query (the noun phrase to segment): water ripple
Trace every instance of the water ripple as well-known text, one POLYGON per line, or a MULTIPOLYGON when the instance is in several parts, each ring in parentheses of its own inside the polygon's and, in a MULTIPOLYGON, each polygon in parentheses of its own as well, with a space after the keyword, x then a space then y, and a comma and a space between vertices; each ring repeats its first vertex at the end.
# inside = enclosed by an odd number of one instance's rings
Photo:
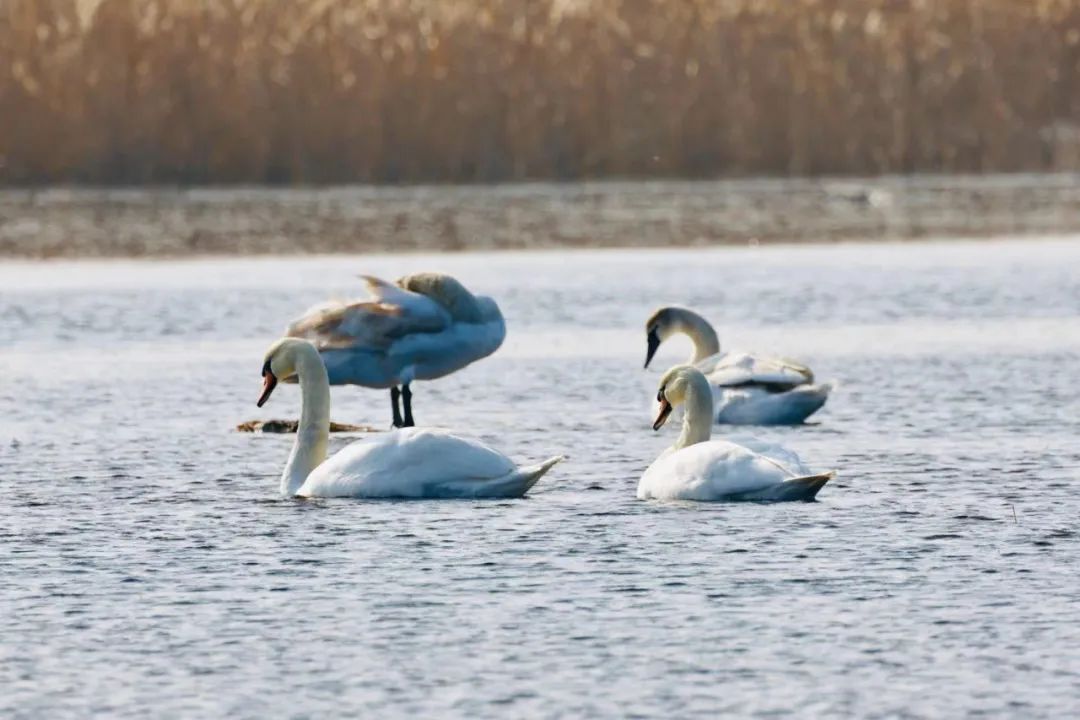
MULTIPOLYGON (((260 260, 258 284, 246 279, 243 261, 0 267, 0 482, 9 509, 0 528, 0 715, 5 717, 166 716, 281 716, 294 707, 311 716, 595 717, 836 716, 1068 716, 1080 699, 1080 614, 1078 610, 1080 378, 1080 243, 1023 243, 630 252, 260 260), (394 502, 280 500, 275 487, 291 438, 234 434, 234 423, 254 416, 262 350, 292 313, 330 292, 349 290, 361 270, 392 276, 439 267, 504 300, 511 335, 501 353, 441 382, 416 386, 417 416, 482 437, 521 461, 559 452, 569 455, 527 499, 510 501, 394 502), (797 448, 812 465, 841 470, 815 504, 771 505, 640 504, 633 495, 640 472, 673 436, 648 429, 656 372, 640 370, 644 319, 653 306, 669 301, 693 303, 717 321, 725 344, 771 349, 802 358, 841 387, 814 425, 753 433, 797 448)), ((334 392, 336 420, 386 425, 384 394, 344 388, 334 392)), ((296 415, 297 389, 286 386, 261 417, 296 415)), ((676 343, 661 351, 658 367, 681 360, 689 345, 676 343)))

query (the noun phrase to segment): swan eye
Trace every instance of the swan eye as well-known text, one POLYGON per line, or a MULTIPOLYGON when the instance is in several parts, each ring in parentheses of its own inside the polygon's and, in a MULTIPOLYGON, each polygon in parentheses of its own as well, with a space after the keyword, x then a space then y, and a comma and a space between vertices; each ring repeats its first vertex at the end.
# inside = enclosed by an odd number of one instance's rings
POLYGON ((656 398, 658 402, 663 402, 665 399, 665 388, 661 387, 657 394, 657 398, 656 398))
POLYGON ((271 363, 270 359, 267 359, 264 364, 261 372, 261 376, 264 377, 268 374, 272 376, 273 374, 271 367, 271 363))

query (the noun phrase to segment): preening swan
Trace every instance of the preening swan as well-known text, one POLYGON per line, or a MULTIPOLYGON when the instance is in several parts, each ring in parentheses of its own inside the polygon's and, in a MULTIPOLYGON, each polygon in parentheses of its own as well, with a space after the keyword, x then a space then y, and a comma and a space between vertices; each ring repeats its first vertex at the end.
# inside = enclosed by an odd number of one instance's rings
POLYGON ((812 370, 796 362, 739 352, 721 353, 717 334, 707 320, 690 309, 669 305, 654 312, 646 322, 647 342, 646 369, 661 344, 672 335, 682 333, 691 338, 695 351, 689 362, 706 375, 712 388, 716 413, 715 422, 729 424, 799 424, 824 405, 832 388, 828 383, 815 384, 812 370))
POLYGON ((317 497, 420 498, 472 498, 521 497, 562 457, 554 457, 538 465, 520 468, 504 455, 477 442, 460 438, 443 430, 408 428, 396 430, 354 442, 327 460, 330 396, 327 371, 317 349, 307 340, 283 338, 268 349, 262 369, 263 389, 257 403, 260 408, 268 399, 279 381, 295 378, 299 381, 302 394, 301 418, 293 448, 281 477, 280 490, 283 496, 317 497))
POLYGON ((721 440, 710 440, 713 413, 712 394, 708 380, 698 369, 688 364, 672 367, 661 379, 657 397, 660 407, 653 429, 660 430, 676 405, 686 404, 682 432, 675 444, 660 455, 644 473, 639 483, 637 494, 639 499, 718 501, 772 501, 811 500, 835 473, 814 474, 803 465, 795 453, 771 444, 754 442, 743 445, 721 440))
POLYGON ((313 341, 322 356, 331 385, 347 384, 391 389, 392 419, 394 427, 413 427, 411 382, 415 380, 432 380, 454 372, 498 350, 505 337, 505 324, 497 304, 489 297, 474 295, 452 276, 436 273, 419 273, 400 278, 395 285, 370 276, 364 276, 371 297, 357 300, 331 301, 314 306, 287 327, 285 335, 313 341))

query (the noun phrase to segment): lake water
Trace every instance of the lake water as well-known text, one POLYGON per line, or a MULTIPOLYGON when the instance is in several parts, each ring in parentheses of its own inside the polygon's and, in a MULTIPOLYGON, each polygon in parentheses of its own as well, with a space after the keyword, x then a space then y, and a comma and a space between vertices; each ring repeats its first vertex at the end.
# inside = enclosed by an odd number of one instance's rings
MULTIPOLYGON (((620 251, 0 265, 0 703, 5 718, 114 717, 619 717, 812 716, 869 717, 1069 717, 1080 703, 1080 240, 1055 239, 947 244, 846 245, 673 251, 620 251), (291 316, 329 294, 357 292, 359 272, 393 277, 423 268, 447 271, 502 303, 510 334, 498 354, 446 379, 414 386, 416 419, 483 439, 521 462, 568 454, 525 500, 384 502, 280 500, 276 482, 293 438, 233 432, 239 420, 297 415, 299 391, 283 386, 263 410, 255 409, 263 352, 291 316), (694 306, 716 323, 725 347, 773 351, 804 360, 839 388, 811 426, 749 431, 797 449, 811 467, 839 471, 813 504, 656 504, 634 499, 639 474, 677 434, 676 423, 653 434, 650 413, 658 374, 690 352, 688 341, 663 347, 653 370, 643 371, 644 319, 653 307, 670 301, 694 306)), ((387 425, 386 392, 341 387, 334 390, 334 420, 387 425)))

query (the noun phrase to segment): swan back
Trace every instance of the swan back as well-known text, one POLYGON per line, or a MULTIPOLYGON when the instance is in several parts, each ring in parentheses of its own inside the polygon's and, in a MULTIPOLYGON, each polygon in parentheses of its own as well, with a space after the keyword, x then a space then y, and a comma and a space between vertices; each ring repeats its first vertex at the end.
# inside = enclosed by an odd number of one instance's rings
POLYGON ((643 498, 697 500, 714 500, 761 490, 794 477, 781 465, 740 445, 725 440, 712 440, 676 450, 661 456, 646 470, 639 484, 638 497, 643 498))
POLYGON ((369 387, 387 387, 415 380, 430 380, 444 376, 492 353, 500 347, 505 337, 505 322, 493 298, 473 295, 453 277, 436 273, 419 273, 402 278, 399 286, 365 275, 370 297, 361 300, 333 301, 316 305, 288 326, 286 335, 311 340, 323 355, 331 384, 356 384, 369 387))
POLYGON ((773 358, 742 352, 729 352, 706 358, 695 365, 699 370, 707 374, 710 382, 718 386, 761 385, 775 392, 814 382, 813 372, 807 367, 799 363, 785 359, 773 358))
POLYGON ((466 497, 520 496, 554 464, 554 460, 536 468, 517 468, 509 458, 478 442, 461 438, 441 429, 407 428, 360 440, 348 446, 314 470, 296 494, 303 496, 326 497, 439 498, 466 497))
POLYGON ((436 301, 423 295, 398 288, 375 277, 365 277, 371 297, 361 300, 332 300, 312 306, 299 318, 290 323, 286 330, 286 336, 308 339, 320 350, 327 350, 360 347, 371 350, 385 350, 401 337, 419 333, 438 333, 453 323, 449 311, 436 301))
POLYGON ((727 441, 710 441, 662 455, 643 475, 638 488, 638 498, 644 499, 707 501, 812 501, 820 489, 835 476, 833 472, 810 475, 793 473, 790 465, 803 466, 789 450, 784 452, 785 457, 772 458, 767 454, 727 441))

